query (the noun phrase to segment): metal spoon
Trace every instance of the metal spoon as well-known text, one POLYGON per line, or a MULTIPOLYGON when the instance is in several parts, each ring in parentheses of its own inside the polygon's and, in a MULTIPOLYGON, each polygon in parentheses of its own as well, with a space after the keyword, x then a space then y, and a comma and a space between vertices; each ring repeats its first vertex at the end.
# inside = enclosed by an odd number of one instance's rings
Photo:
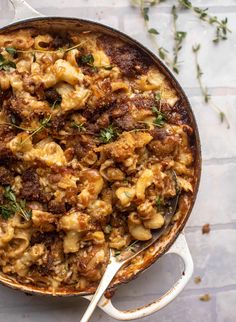
POLYGON ((129 246, 124 250, 116 257, 114 250, 110 250, 110 260, 105 272, 95 293, 80 322, 88 322, 98 303, 104 293, 112 280, 121 267, 133 258, 153 244, 166 232, 169 225, 174 214, 175 214, 178 203, 179 195, 180 193, 177 184, 176 176, 177 175, 173 174, 176 184, 176 196, 168 200, 168 205, 165 212, 165 222, 164 226, 160 229, 153 232, 153 236, 152 239, 146 242, 140 242, 133 244, 132 248, 129 246))

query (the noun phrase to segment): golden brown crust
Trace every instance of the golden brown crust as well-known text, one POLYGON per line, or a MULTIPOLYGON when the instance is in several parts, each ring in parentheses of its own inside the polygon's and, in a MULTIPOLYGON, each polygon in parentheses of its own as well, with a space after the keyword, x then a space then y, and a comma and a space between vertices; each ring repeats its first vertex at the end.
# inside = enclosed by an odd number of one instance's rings
POLYGON ((103 35, 98 38, 98 46, 102 48, 111 60, 111 63, 117 65, 120 69, 123 75, 129 77, 136 77, 139 75, 147 73, 148 70, 151 63, 150 59, 145 55, 130 45, 126 44, 122 42, 118 42, 116 38, 111 36, 103 35))

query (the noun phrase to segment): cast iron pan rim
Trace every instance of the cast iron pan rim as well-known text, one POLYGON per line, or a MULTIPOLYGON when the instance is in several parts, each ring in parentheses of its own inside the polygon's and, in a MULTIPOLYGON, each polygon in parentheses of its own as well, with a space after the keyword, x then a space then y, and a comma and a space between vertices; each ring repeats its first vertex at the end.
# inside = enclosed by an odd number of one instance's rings
MULTIPOLYGON (((138 276, 139 274, 143 272, 148 268, 171 247, 183 229, 190 215, 196 200, 200 182, 202 161, 201 154, 201 145, 197 123, 190 103, 186 94, 174 75, 164 63, 157 56, 138 41, 124 33, 114 28, 92 20, 72 17, 48 16, 29 18, 20 20, 9 24, 0 28, 0 33, 8 30, 9 28, 23 24, 22 28, 26 28, 28 22, 41 21, 58 22, 62 20, 65 21, 73 21, 86 25, 91 25, 101 27, 107 31, 112 33, 116 36, 120 36, 121 38, 129 43, 133 44, 146 53, 154 61, 171 83, 181 95, 187 106, 186 107, 191 117, 191 121, 193 125, 196 143, 196 149, 195 154, 196 158, 195 162, 196 179, 194 193, 192 199, 191 205, 182 222, 174 235, 170 239, 163 249, 150 260, 146 266, 140 269, 130 278, 128 278, 124 281, 119 281, 112 285, 111 290, 122 284, 127 283, 138 276)), ((11 285, 11 282, 7 281, 2 281, 0 276, 0 283, 6 286, 29 293, 39 295, 52 295, 51 291, 39 289, 32 290, 33 286, 28 287, 27 285, 11 285)), ((84 296, 94 293, 92 292, 74 292, 69 293, 60 291, 55 296, 84 296)))

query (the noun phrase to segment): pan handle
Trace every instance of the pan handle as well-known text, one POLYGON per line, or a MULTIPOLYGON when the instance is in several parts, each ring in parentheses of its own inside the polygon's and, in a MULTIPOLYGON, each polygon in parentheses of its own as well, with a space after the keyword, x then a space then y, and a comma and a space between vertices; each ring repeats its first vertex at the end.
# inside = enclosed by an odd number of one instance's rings
MULTIPOLYGON (((142 318, 158 311, 163 308, 176 298, 178 294, 182 291, 191 278, 193 271, 193 261, 185 238, 183 233, 182 233, 166 254, 175 254, 179 255, 182 259, 184 263, 184 271, 179 279, 171 289, 158 299, 153 302, 141 307, 135 309, 129 310, 119 310, 113 306, 112 301, 108 299, 103 296, 98 305, 102 310, 112 317, 118 320, 132 320, 142 318)), ((92 296, 88 296, 84 297, 90 300, 92 296)))
POLYGON ((13 6, 15 11, 15 15, 13 21, 17 21, 23 19, 30 18, 34 17, 43 16, 43 15, 31 7, 26 1, 22 0, 10 0, 13 6))

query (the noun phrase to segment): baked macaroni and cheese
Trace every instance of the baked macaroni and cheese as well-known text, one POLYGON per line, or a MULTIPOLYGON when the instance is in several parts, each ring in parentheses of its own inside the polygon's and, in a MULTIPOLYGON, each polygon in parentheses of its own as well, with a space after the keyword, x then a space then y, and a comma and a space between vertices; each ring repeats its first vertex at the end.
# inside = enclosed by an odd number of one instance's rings
POLYGON ((137 241, 146 241, 152 238, 152 232, 164 226, 166 213, 170 210, 172 200, 179 200, 173 220, 180 218, 188 209, 194 188, 194 134, 189 116, 175 90, 151 59, 136 48, 108 35, 93 32, 69 33, 63 36, 41 32, 35 29, 25 29, 0 35, 0 261, 1 273, 21 283, 49 289, 53 292, 61 288, 84 290, 90 285, 97 285, 107 265, 111 247, 117 255, 137 241))

